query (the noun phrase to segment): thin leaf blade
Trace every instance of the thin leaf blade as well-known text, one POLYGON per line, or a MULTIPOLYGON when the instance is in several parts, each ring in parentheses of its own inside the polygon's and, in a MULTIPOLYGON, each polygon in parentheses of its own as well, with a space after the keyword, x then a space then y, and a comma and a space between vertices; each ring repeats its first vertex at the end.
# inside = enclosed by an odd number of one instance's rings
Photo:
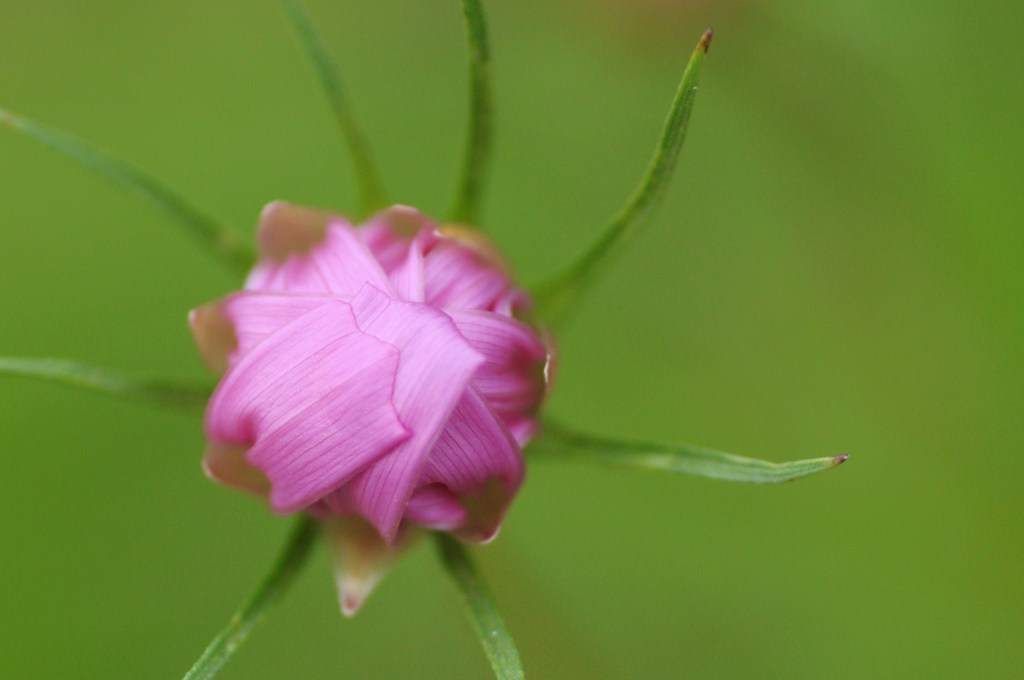
POLYGON ((443 565, 460 591, 472 623, 497 680, 523 680, 525 676, 515 643, 489 591, 463 545, 445 533, 436 533, 435 537, 440 557, 443 565))
POLYGON ((657 444, 632 442, 603 438, 574 431, 547 419, 543 433, 526 449, 532 460, 567 458, 587 459, 607 463, 670 472, 688 474, 729 481, 764 484, 782 483, 832 469, 846 461, 848 457, 843 455, 777 463, 685 444, 657 444))
POLYGON ((484 14, 480 0, 463 0, 462 4, 469 61, 470 90, 469 103, 469 118, 462 166, 451 216, 452 221, 479 226, 479 213, 486 171, 489 165, 493 122, 493 100, 490 69, 490 50, 484 14))
POLYGON ((212 679, 247 639, 255 627, 265 616, 269 608, 278 601, 304 566, 318 535, 319 527, 311 517, 303 515, 298 518, 278 559, 259 586, 242 604, 229 621, 227 625, 214 639, 182 680, 207 680, 212 679))
POLYGON ((693 51, 678 88, 664 126, 662 135, 643 178, 627 203, 611 220, 597 239, 565 268, 533 289, 539 317, 555 328, 564 321, 574 309, 579 300, 600 274, 604 272, 621 250, 651 218, 663 199, 672 176, 685 138, 697 91, 698 80, 713 32, 709 29, 704 34, 693 51))
POLYGON ((386 194, 374 160, 363 135, 351 111, 339 73, 323 42, 314 28, 307 12, 298 0, 281 0, 281 4, 294 31, 312 64, 349 150, 355 173, 360 211, 363 216, 385 207, 387 203, 386 194))
POLYGON ((0 108, 0 127, 7 127, 98 173, 127 191, 141 196, 182 227, 209 251, 234 269, 243 272, 247 271, 255 260, 255 253, 236 232, 200 210, 158 179, 126 161, 75 136, 22 117, 0 108))
POLYGON ((202 412, 211 392, 211 386, 199 383, 177 382, 135 377, 108 369, 63 359, 44 358, 0 357, 0 374, 30 378, 85 390, 117 398, 194 411, 202 412))

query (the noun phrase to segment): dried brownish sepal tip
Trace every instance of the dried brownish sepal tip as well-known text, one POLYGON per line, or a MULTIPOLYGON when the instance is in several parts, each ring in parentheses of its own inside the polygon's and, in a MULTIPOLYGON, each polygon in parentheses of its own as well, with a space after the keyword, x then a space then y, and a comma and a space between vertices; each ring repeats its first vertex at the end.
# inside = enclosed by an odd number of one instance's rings
POLYGON ((703 49, 704 53, 707 53, 713 36, 713 29, 709 27, 704 33, 698 45, 703 49))

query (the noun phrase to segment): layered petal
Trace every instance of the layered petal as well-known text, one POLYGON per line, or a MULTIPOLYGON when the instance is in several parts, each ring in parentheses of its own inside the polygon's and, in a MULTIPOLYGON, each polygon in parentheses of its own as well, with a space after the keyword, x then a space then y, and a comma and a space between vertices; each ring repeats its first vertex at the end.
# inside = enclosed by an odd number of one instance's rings
POLYGON ((446 314, 425 305, 394 300, 372 286, 367 286, 351 301, 355 317, 361 330, 398 348, 401 356, 395 383, 394 403, 400 418, 413 434, 391 453, 354 479, 344 491, 359 512, 373 523, 387 540, 392 540, 420 475, 423 464, 477 369, 483 362, 483 357, 469 345, 446 314))
POLYGON ((532 425, 536 411, 546 391, 546 367, 548 363, 548 349, 535 329, 523 322, 497 313, 451 308, 447 312, 468 342, 486 359, 474 376, 473 386, 493 410, 516 435, 521 445, 533 432, 532 425))
POLYGON ((302 213, 293 217, 294 206, 287 206, 284 217, 276 202, 267 208, 260 229, 260 241, 288 244, 263 248, 265 255, 249 276, 245 286, 248 290, 353 296, 366 282, 391 293, 391 285, 385 272, 356 230, 340 217, 326 218, 317 211, 316 226, 305 225, 302 213), (320 230, 319 221, 328 219, 321 236, 310 236, 320 230))
POLYGON ((465 540, 475 542, 487 542, 495 536, 509 504, 518 490, 524 478, 525 470, 521 449, 508 430, 491 410, 475 389, 469 388, 458 403, 423 469, 421 484, 432 485, 441 484, 455 495, 466 512, 466 518, 455 533, 465 540))
POLYGON ((264 338, 235 364, 215 391, 207 411, 206 428, 211 441, 251 445, 246 459, 264 472, 271 482, 270 504, 279 512, 297 511, 331 492, 411 436, 399 418, 393 402, 399 365, 399 351, 395 346, 360 331, 348 303, 330 299, 264 338))
POLYGON ((469 520, 469 514, 460 501, 458 496, 442 483, 424 485, 417 488, 411 497, 405 511, 405 519, 429 529, 440 531, 452 531, 466 524, 469 520))
POLYGON ((302 316, 329 302, 331 298, 286 294, 266 294, 242 292, 230 296, 224 300, 222 307, 224 313, 231 321, 237 340, 237 349, 232 359, 236 359, 246 354, 268 336, 302 316))

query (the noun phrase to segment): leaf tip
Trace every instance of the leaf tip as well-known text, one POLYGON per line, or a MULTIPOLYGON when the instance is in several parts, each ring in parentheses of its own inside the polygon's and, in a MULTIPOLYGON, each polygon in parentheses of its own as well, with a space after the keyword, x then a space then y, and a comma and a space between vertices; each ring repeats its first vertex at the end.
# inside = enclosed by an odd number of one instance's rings
POLYGON ((705 54, 707 53, 711 42, 713 37, 713 30, 710 26, 704 33, 701 38, 699 42, 699 46, 705 54))
POLYGON ((832 457, 832 466, 836 467, 840 465, 848 460, 849 456, 848 454, 840 454, 832 457))

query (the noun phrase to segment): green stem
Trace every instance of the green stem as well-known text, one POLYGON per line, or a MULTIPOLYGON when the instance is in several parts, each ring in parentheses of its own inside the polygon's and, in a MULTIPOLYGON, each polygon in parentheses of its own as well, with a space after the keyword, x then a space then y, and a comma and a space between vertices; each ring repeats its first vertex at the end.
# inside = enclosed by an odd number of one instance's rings
POLYGON ((498 610, 486 585, 479 575, 464 546, 446 534, 436 532, 435 536, 441 561, 461 593, 475 631, 498 680, 522 680, 525 676, 514 640, 498 610))
POLYGON ((386 195, 370 150, 349 107, 340 76, 327 50, 314 28, 305 9, 298 0, 281 0, 284 9, 299 39, 314 67, 342 134, 346 141, 354 168, 361 218, 386 206, 386 195))
POLYGON ((262 619, 269 608, 280 598, 306 561, 318 532, 318 524, 311 518, 304 515, 297 520, 287 543, 274 566, 257 589, 246 599, 230 620, 226 627, 219 633, 184 677, 184 680, 206 680, 213 677, 245 641, 253 629, 262 619))
POLYGON ((589 287, 644 224, 649 221, 663 198, 674 171, 686 133, 697 90, 697 81, 712 35, 710 28, 702 37, 693 52, 680 83, 674 100, 665 123, 662 136, 643 179, 628 202, 610 222, 596 241, 567 267, 537 287, 535 293, 538 315, 547 323, 555 327, 566 318, 589 287))
POLYGON ((451 215, 453 221, 479 226, 479 210, 485 175, 489 162, 493 121, 492 90, 490 76, 490 54, 484 15, 480 0, 462 0, 464 22, 469 55, 470 105, 468 129, 461 174, 451 215))
POLYGON ((137 378, 107 369, 62 359, 0 357, 0 374, 4 374, 30 378, 86 390, 113 397, 202 412, 212 390, 208 384, 179 382, 137 378))
POLYGON ((238 271, 246 272, 255 260, 254 252, 237 233, 201 211, 173 190, 151 175, 125 161, 74 136, 15 115, 0 107, 0 124, 33 139, 37 142, 91 169, 129 191, 139 194, 183 227, 210 251, 238 271))

